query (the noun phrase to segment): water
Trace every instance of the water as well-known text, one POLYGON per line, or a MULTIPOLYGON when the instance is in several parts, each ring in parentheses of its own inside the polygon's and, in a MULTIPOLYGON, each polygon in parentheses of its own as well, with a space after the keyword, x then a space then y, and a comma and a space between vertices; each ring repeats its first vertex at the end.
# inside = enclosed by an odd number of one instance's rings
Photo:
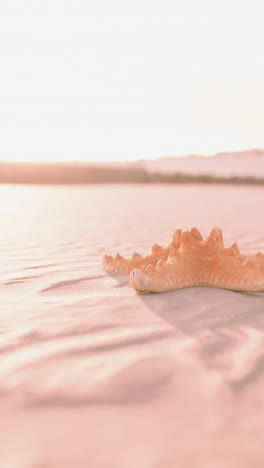
POLYGON ((108 244, 114 241, 114 236, 117 232, 126 239, 135 234, 138 239, 152 241, 151 233, 163 237, 170 236, 171 231, 176 227, 188 228, 195 225, 207 230, 214 226, 223 227, 228 234, 240 232, 242 237, 250 233, 262 233, 262 215, 264 204, 264 187, 209 185, 138 185, 50 186, 28 186, 0 185, 0 210, 1 222, 0 243, 9 245, 38 244, 42 242, 53 242, 57 243, 70 241, 79 242, 101 241, 108 244))

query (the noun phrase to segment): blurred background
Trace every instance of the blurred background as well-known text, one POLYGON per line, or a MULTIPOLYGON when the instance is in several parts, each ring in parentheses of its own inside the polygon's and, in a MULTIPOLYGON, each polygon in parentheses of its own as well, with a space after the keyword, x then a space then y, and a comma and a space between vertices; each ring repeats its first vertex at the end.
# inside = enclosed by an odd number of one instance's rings
POLYGON ((0 8, 0 51, 1 65, 0 88, 0 160, 0 181, 51 181, 81 182, 117 180, 150 181, 157 180, 153 173, 173 174, 178 173, 219 177, 263 177, 264 119, 264 75, 262 5, 258 0, 241 2, 224 0, 218 4, 208 0, 166 1, 135 0, 132 5, 120 0, 91 2, 82 0, 12 1, 2 0, 0 8), (89 175, 82 165, 102 164, 89 175), (8 162, 31 162, 39 165, 22 166, 2 164, 8 162), (103 163, 111 163, 107 172, 101 173, 103 163), (38 174, 41 163, 53 162, 52 167, 43 166, 38 174), (53 165, 68 162, 64 168, 53 165), (218 154, 213 159, 204 157, 218 154), (176 159, 192 155, 189 159, 176 159))

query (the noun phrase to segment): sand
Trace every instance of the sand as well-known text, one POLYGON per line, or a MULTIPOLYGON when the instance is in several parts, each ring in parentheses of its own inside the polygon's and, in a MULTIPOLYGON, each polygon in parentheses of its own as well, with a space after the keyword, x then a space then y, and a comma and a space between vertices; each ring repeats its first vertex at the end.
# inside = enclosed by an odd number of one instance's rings
POLYGON ((127 277, 120 275, 108 275, 102 271, 101 260, 104 253, 146 252, 153 242, 167 243, 176 227, 187 228, 197 226, 205 236, 212 227, 222 227, 226 246, 237 240, 242 251, 250 253, 264 249, 263 213, 264 203, 264 187, 188 186, 101 185, 86 187, 60 187, 0 186, 1 206, 0 250, 1 254, 0 321, 0 468, 7 468, 236 468, 263 467, 264 294, 247 294, 208 288, 195 288, 161 294, 140 295, 129 287, 127 277))

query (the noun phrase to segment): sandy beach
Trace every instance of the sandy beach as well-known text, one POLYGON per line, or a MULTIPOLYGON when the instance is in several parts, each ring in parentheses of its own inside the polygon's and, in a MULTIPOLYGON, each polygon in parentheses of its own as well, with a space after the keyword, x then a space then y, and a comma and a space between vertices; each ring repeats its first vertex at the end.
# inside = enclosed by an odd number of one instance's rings
POLYGON ((213 227, 223 228, 225 247, 236 241, 244 254, 264 251, 263 213, 264 209, 264 187, 194 185, 106 185, 66 187, 1 185, 0 189, 1 205, 0 253, 1 257, 0 312, 0 468, 257 468, 263 466, 264 294, 243 293, 211 288, 193 288, 161 294, 138 294, 128 286, 128 276, 104 273, 101 260, 105 253, 128 255, 135 251, 146 253, 154 242, 167 244, 175 228, 189 229, 195 225, 205 237, 213 227))

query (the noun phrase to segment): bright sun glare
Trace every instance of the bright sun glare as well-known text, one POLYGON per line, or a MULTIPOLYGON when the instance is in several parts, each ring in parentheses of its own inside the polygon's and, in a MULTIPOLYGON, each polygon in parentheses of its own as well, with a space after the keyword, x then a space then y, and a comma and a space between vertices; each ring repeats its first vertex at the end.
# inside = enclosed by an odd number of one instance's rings
POLYGON ((264 69, 262 4, 255 0, 243 2, 226 0, 216 3, 209 0, 167 1, 136 0, 129 4, 120 0, 96 2, 81 0, 49 0, 38 2, 16 0, 1 3, 0 10, 1 103, 0 112, 1 144, 1 160, 58 160, 120 160, 179 155, 190 153, 208 154, 220 151, 264 147, 264 95, 263 91, 264 69))

